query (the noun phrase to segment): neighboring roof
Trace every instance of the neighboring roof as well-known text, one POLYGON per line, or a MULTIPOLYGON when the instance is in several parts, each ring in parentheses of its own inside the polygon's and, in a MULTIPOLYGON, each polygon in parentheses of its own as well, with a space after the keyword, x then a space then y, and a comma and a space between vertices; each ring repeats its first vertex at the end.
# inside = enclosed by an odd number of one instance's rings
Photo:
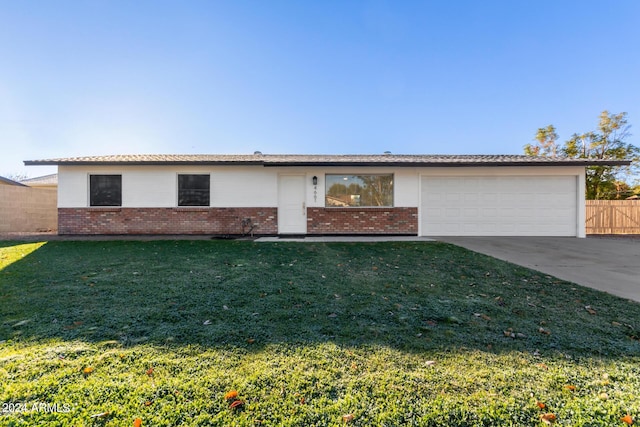
POLYGON ((0 184, 8 185, 21 186, 25 186, 25 185, 7 178, 0 176, 0 184))
POLYGON ((53 186, 57 185, 58 181, 58 174, 50 174, 47 175, 26 179, 20 181, 20 183, 29 186, 53 186))
POLYGON ((197 165, 249 165, 276 166, 400 166, 405 167, 428 166, 585 166, 594 165, 621 166, 630 165, 631 161, 625 160, 576 159, 552 157, 535 157, 523 155, 402 155, 392 154, 370 155, 277 155, 256 153, 252 155, 120 155, 98 156, 36 160, 25 160, 24 165, 197 165))

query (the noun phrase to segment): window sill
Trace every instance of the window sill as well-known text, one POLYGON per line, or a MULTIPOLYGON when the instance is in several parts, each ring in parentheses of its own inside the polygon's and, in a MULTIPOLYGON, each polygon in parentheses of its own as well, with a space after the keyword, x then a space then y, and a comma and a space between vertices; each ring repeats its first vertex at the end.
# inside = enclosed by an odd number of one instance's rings
POLYGON ((174 210, 177 211, 187 212, 191 211, 196 212, 207 211, 211 209, 211 207, 209 206, 177 206, 179 207, 174 207, 174 210))
POLYGON ((326 207, 318 207, 321 208, 336 211, 351 211, 355 210, 374 211, 384 211, 394 209, 396 208, 393 206, 387 206, 365 207, 358 206, 340 207, 328 207, 324 206, 326 207))
POLYGON ((119 206, 91 206, 87 208, 89 211, 104 212, 121 212, 123 207, 119 206))

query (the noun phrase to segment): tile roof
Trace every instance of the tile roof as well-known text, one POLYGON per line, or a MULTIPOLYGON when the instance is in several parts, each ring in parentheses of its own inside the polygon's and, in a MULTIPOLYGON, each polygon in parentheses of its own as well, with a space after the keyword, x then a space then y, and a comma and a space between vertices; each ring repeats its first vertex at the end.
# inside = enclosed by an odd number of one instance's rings
POLYGON ((247 165, 278 166, 401 166, 405 167, 420 166, 573 166, 606 165, 616 166, 629 165, 631 161, 623 160, 576 159, 545 157, 535 157, 523 155, 409 155, 395 154, 363 155, 306 155, 284 154, 256 154, 250 155, 208 154, 199 155, 191 154, 147 154, 94 156, 33 160, 24 161, 25 165, 188 165, 247 165))
POLYGON ((24 186, 26 185, 22 184, 19 182, 0 176, 0 184, 7 185, 20 186, 24 186))
POLYGON ((20 183, 25 185, 32 186, 50 186, 57 185, 58 181, 58 174, 50 174, 47 175, 21 180, 20 183))

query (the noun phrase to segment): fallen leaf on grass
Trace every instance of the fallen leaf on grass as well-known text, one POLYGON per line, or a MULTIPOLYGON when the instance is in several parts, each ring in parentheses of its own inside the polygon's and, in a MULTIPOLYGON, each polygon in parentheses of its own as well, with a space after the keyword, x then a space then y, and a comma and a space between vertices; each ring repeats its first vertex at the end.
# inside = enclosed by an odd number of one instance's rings
POLYGON ((146 406, 147 407, 152 405, 152 401, 145 401, 144 406, 146 406))
POLYGON ((593 315, 597 314, 596 310, 595 310, 589 305, 588 305, 584 307, 587 312, 592 315, 593 315))
POLYGON ((153 376, 154 370, 152 367, 150 368, 146 371, 146 375, 150 376, 149 377, 153 376))
POLYGON ((487 315, 482 313, 474 313, 474 316, 480 318, 482 318, 484 320, 492 320, 490 319, 492 318, 487 315))
POLYGON ((507 330, 503 331, 503 333, 505 337, 509 337, 515 339, 517 338, 522 339, 526 338, 526 335, 522 333, 515 333, 512 328, 508 328, 507 330))
POLYGON ((22 326, 30 322, 32 320, 30 319, 27 319, 20 321, 16 323, 13 325, 11 326, 15 328, 16 327, 22 326))
POLYGON ((573 385, 566 385, 565 387, 567 390, 574 391, 576 390, 576 387, 573 385))
POLYGON ((133 426, 136 427, 141 427, 142 425, 142 420, 140 418, 136 418, 134 421, 133 426))
POLYGON ((212 322, 209 320, 205 320, 203 323, 203 325, 210 325, 212 322))
POLYGON ((556 418, 555 414, 551 413, 545 413, 540 416, 542 422, 543 422, 550 425, 551 424, 554 422, 555 422, 556 418))
POLYGON ((353 421, 355 417, 354 416, 353 414, 346 414, 342 416, 342 418, 343 422, 347 423, 353 421))
POLYGON ((430 361, 426 361, 425 364, 427 366, 433 366, 437 363, 433 360, 428 360, 430 361))
POLYGON ((90 418, 99 418, 101 419, 109 417, 111 413, 109 412, 103 412, 101 413, 95 414, 90 416, 90 418))
POLYGON ((543 409, 547 406, 543 403, 538 401, 536 404, 537 404, 537 406, 541 409, 543 409))
POLYGON ((94 369, 93 367, 86 367, 82 369, 82 374, 86 377, 91 374, 93 373, 94 369))
POLYGON ((629 425, 632 425, 634 421, 632 417, 628 414, 626 415, 620 419, 623 422, 629 425))
POLYGON ((244 402, 240 400, 234 400, 229 406, 229 408, 233 410, 241 408, 244 404, 244 402))
POLYGON ((83 323, 82 321, 74 321, 73 324, 65 326, 64 329, 69 330, 75 329, 76 328, 84 324, 83 323))
POLYGON ((228 392, 224 395, 225 400, 231 400, 236 399, 237 395, 238 397, 238 393, 236 390, 232 390, 228 392))
POLYGON ((540 327, 538 331, 542 334, 546 335, 550 335, 552 333, 547 329, 540 327))

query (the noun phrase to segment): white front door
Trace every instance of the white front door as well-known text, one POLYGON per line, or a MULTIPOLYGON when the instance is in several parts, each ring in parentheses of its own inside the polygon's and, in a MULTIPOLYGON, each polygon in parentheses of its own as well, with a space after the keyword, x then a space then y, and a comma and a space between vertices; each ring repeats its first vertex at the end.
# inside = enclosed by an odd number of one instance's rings
POLYGON ((278 198, 278 234, 306 234, 307 228, 305 194, 305 175, 279 175, 278 198))

